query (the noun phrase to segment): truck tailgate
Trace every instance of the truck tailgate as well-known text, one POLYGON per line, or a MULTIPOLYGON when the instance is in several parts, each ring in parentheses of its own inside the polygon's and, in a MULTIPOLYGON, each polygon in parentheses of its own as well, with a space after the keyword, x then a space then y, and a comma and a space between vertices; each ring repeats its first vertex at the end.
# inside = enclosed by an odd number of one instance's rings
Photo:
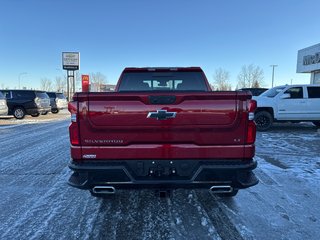
POLYGON ((194 156, 206 158, 210 158, 216 146, 221 153, 214 152, 216 157, 223 156, 228 157, 244 155, 244 146, 246 134, 247 122, 246 102, 248 95, 237 92, 178 93, 145 93, 134 94, 126 93, 82 93, 77 96, 79 113, 80 139, 83 155, 95 155, 95 159, 118 159, 129 158, 130 154, 150 159, 154 153, 159 156, 159 151, 164 158, 190 158, 194 156), (151 113, 156 115, 159 110, 168 113, 175 113, 175 117, 164 119, 150 116, 151 113), (221 154, 225 150, 222 146, 234 148, 229 153, 221 154))

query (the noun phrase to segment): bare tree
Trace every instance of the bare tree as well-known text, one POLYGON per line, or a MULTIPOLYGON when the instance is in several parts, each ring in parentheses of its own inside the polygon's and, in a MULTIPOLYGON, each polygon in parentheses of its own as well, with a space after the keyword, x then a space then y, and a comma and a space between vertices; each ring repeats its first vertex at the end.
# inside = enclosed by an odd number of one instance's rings
POLYGON ((106 83, 106 76, 103 74, 99 72, 95 73, 91 73, 90 76, 91 87, 92 86, 96 89, 94 90, 100 92, 102 87, 102 85, 106 83))
POLYGON ((237 87, 239 88, 243 88, 247 87, 251 88, 252 87, 261 87, 263 84, 264 73, 262 69, 258 66, 256 66, 252 64, 248 65, 241 66, 243 67, 238 75, 238 83, 237 87))
POLYGON ((41 82, 40 89, 44 91, 52 91, 53 89, 52 82, 51 80, 47 78, 43 78, 42 80, 41 78, 41 82))
POLYGON ((214 79, 214 86, 215 90, 226 91, 230 91, 232 87, 229 81, 230 80, 230 76, 229 72, 221 68, 217 68, 213 77, 214 79))
POLYGON ((57 76, 55 79, 55 90, 58 92, 65 92, 66 88, 66 79, 65 79, 62 77, 61 76, 57 76))

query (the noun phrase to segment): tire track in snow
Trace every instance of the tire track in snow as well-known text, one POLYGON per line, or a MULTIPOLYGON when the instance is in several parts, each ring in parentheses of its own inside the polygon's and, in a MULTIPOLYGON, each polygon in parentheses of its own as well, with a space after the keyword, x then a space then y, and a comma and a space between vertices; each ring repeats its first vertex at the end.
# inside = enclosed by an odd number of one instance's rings
POLYGON ((2 239, 81 239, 91 232, 93 227, 93 222, 94 222, 99 210, 99 204, 87 194, 84 194, 85 192, 71 188, 66 185, 66 180, 70 173, 70 172, 66 167, 62 174, 58 176, 55 184, 42 196, 35 201, 24 214, 19 216, 11 226, 7 226, 6 231, 1 236, 2 239))
MULTIPOLYGON (((39 155, 43 154, 43 151, 52 151, 52 148, 58 148, 64 144, 65 145, 69 146, 67 132, 65 125, 57 124, 49 129, 42 129, 42 132, 37 129, 29 134, 21 136, 21 139, 17 139, 14 137, 8 138, 9 140, 5 142, 1 142, 0 156, 3 156, 0 162, 0 167, 2 171, 6 165, 18 164, 21 159, 27 159, 30 161, 38 160, 39 155), (60 133, 59 135, 56 133, 60 133)), ((54 156, 55 152, 51 155, 54 156)))
POLYGON ((232 222, 229 217, 225 212, 225 210, 221 207, 219 201, 222 200, 212 195, 206 190, 197 190, 196 192, 198 201, 199 201, 203 209, 205 210, 209 217, 212 224, 215 228, 221 239, 225 239, 242 240, 244 239, 241 234, 232 222))

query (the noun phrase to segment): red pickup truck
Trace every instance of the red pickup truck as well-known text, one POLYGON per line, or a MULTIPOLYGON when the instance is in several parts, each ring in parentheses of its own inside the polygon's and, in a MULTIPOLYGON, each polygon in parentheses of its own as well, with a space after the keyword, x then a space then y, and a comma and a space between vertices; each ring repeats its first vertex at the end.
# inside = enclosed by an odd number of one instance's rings
POLYGON ((212 91, 203 71, 197 66, 187 68, 125 68, 120 77, 115 92, 84 92, 76 93, 68 107, 71 114, 71 123, 69 128, 71 147, 71 161, 69 166, 73 171, 68 184, 81 189, 88 189, 95 196, 102 196, 106 194, 114 194, 117 189, 150 188, 161 190, 168 190, 176 188, 206 188, 213 192, 226 196, 235 196, 239 189, 246 188, 257 184, 258 180, 252 171, 258 165, 254 159, 255 147, 256 126, 253 120, 256 104, 249 93, 241 91, 219 92, 212 91))

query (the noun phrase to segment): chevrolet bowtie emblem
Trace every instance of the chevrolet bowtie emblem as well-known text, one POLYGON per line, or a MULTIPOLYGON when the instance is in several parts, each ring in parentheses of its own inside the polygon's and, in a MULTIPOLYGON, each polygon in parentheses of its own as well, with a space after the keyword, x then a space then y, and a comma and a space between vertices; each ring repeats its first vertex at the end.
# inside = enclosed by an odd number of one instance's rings
POLYGON ((149 112, 147 116, 147 118, 156 118, 158 120, 166 120, 170 118, 175 118, 176 116, 176 112, 167 112, 167 110, 157 110, 157 112, 149 112))

